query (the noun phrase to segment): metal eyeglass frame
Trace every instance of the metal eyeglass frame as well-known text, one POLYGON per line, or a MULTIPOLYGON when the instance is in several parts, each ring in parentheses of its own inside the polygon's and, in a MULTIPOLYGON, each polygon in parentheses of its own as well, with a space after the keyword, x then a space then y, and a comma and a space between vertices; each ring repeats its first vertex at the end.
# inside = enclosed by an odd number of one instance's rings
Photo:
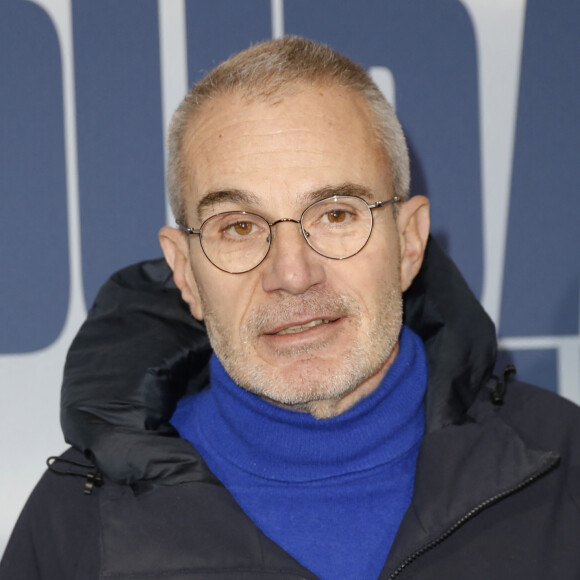
POLYGON ((358 196, 336 196, 336 195, 314 202, 304 209, 299 220, 291 218, 281 218, 271 223, 267 221, 264 217, 252 212, 242 211, 234 211, 222 212, 213 215, 205 219, 201 224, 199 229, 192 228, 178 221, 176 222, 180 230, 184 231, 187 235, 198 235, 200 240, 200 245, 205 256, 212 265, 221 271, 235 275, 247 273, 258 267, 266 258, 269 253, 272 243, 272 227, 280 223, 289 222, 299 224, 301 233, 309 247, 318 254, 330 259, 337 260, 343 260, 354 256, 362 251, 366 246, 371 235, 374 224, 373 214, 372 210, 381 208, 391 204, 395 204, 402 200, 398 195, 388 200, 380 201, 370 204, 365 200, 358 196), (304 216, 309 209, 316 205, 340 197, 354 198, 359 199, 367 205, 371 218, 371 224, 367 238, 359 250, 349 255, 341 257, 328 256, 315 248, 308 239, 309 233, 304 229, 302 221, 304 216), (234 272, 224 269, 213 262, 207 254, 204 247, 202 237, 205 224, 217 216, 225 215, 233 213, 252 216, 262 219, 269 227, 268 244, 268 248, 262 259, 255 265, 251 268, 238 272, 234 272))

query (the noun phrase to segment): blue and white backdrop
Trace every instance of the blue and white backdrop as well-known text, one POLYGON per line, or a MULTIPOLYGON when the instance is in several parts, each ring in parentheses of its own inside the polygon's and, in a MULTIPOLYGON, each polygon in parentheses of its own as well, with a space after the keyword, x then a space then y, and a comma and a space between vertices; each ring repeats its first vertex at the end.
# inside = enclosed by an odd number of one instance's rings
POLYGON ((579 278, 580 274, 580 2, 574 0, 122 0, 0 0, 0 396, 0 553, 25 499, 43 470, 44 458, 65 449, 58 423, 59 388, 65 352, 99 287, 112 271, 138 260, 159 256, 157 230, 170 219, 164 197, 164 135, 170 115, 190 84, 224 58, 258 40, 290 33, 325 41, 366 66, 396 108, 408 136, 412 154, 414 191, 432 199, 434 233, 449 251, 498 327, 504 359, 516 363, 520 377, 580 402, 579 278))

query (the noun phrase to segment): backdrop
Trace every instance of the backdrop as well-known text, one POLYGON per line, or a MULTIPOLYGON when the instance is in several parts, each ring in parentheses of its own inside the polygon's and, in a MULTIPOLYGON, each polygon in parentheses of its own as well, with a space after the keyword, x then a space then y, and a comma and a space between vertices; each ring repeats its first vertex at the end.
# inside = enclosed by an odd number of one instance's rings
POLYGON ((171 113, 191 83, 227 56, 255 41, 290 33, 324 41, 366 66, 399 113, 412 153, 412 190, 432 200, 434 234, 450 252, 496 324, 501 338, 502 360, 516 363, 519 377, 580 401, 579 279, 580 275, 580 98, 580 2, 568 0, 243 0, 0 0, 0 408, 0 553, 27 495, 42 472, 44 459, 65 449, 58 422, 59 387, 66 350, 101 284, 114 270, 141 259, 160 256, 156 231, 169 220, 164 195, 164 135, 171 113))

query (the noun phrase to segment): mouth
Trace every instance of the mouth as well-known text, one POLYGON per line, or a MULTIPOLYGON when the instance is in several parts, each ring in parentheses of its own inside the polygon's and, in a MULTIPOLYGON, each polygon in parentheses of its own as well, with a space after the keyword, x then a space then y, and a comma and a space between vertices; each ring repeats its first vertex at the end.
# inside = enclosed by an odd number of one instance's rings
POLYGON ((272 335, 283 335, 300 333, 315 327, 327 324, 334 322, 334 320, 324 319, 316 319, 304 324, 292 326, 287 327, 279 331, 272 333, 272 335))

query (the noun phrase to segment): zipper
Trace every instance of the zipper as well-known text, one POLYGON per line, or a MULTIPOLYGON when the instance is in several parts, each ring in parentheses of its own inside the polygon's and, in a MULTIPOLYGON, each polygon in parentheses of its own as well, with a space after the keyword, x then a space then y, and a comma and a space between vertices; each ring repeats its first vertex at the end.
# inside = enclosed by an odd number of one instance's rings
POLYGON ((398 576, 411 564, 424 554, 440 544, 444 541, 468 521, 484 510, 503 499, 520 491, 551 471, 558 463, 560 457, 554 457, 553 461, 548 466, 533 474, 517 485, 482 502, 473 508, 435 539, 422 546, 409 556, 388 576, 388 580, 392 580, 398 576))

